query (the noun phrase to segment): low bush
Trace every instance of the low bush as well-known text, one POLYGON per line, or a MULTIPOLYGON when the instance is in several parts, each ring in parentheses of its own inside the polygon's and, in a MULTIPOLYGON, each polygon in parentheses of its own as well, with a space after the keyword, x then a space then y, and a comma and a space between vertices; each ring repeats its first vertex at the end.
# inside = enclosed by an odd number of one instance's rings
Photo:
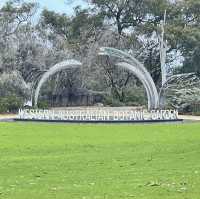
POLYGON ((17 112, 19 108, 23 107, 23 102, 22 98, 12 95, 12 96, 1 97, 0 100, 0 113, 13 113, 17 112))
POLYGON ((48 102, 44 101, 40 101, 38 104, 38 108, 41 109, 47 109, 49 106, 48 102))
POLYGON ((124 106, 124 104, 117 99, 116 99, 112 96, 105 96, 104 99, 103 104, 107 106, 111 106, 115 107, 124 106))

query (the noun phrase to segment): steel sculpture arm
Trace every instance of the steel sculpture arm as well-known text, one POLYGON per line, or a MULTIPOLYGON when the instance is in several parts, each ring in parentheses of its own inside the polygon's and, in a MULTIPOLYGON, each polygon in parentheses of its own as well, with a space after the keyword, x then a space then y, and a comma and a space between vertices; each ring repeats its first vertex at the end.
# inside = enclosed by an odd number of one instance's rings
POLYGON ((39 94, 41 89, 41 88, 46 81, 47 81, 49 77, 60 71, 70 68, 74 68, 79 67, 82 65, 79 61, 73 60, 66 60, 68 61, 64 61, 57 64, 52 67, 46 72, 43 74, 37 86, 35 93, 34 99, 34 103, 35 107, 37 107, 39 94))
POLYGON ((145 88, 147 94, 148 100, 148 109, 155 109, 159 108, 159 97, 157 89, 153 80, 150 74, 147 70, 143 65, 142 63, 141 63, 135 58, 129 54, 120 50, 113 48, 102 47, 100 50, 99 55, 106 55, 112 57, 116 57, 124 61, 116 64, 116 65, 122 67, 123 67, 133 72, 140 80, 143 84, 145 88))

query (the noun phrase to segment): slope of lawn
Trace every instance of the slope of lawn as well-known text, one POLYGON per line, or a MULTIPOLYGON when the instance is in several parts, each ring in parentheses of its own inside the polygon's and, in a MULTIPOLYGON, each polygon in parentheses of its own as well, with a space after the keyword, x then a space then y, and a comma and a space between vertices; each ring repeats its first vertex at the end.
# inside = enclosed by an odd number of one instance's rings
POLYGON ((127 199, 131 198, 146 199, 195 199, 200 198, 200 124, 149 125, 83 125, 20 123, 0 123, 0 198, 5 199, 112 199, 127 199))

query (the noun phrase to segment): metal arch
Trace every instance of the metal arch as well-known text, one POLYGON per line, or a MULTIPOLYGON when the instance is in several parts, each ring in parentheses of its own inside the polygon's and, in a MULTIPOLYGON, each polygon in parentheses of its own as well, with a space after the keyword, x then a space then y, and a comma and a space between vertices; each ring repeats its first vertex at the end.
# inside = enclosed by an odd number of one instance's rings
POLYGON ((117 63, 118 66, 126 68, 134 73, 140 80, 143 84, 145 88, 147 94, 148 100, 148 109, 155 109, 159 108, 159 97, 157 89, 153 80, 150 74, 147 70, 143 65, 143 64, 139 62, 139 61, 129 54, 120 50, 114 48, 102 47, 104 48, 100 48, 99 56, 100 55, 104 55, 116 57, 122 59, 124 62, 117 63))
MULTIPOLYGON (((113 48, 109 48, 105 47, 100 49, 99 55, 106 55, 116 57, 121 59, 125 62, 120 62, 115 65, 117 65, 121 67, 123 67, 131 71, 140 79, 144 86, 147 93, 148 101, 148 109, 155 109, 159 108, 159 96, 154 82, 150 74, 143 65, 143 64, 139 62, 139 61, 129 54, 120 50, 113 48)), ((52 67, 46 72, 43 75, 39 82, 35 92, 34 101, 34 105, 37 107, 39 94, 42 86, 48 79, 49 77, 58 72, 65 69, 70 68, 80 67, 82 64, 79 62, 75 60, 68 60, 63 62, 59 63, 52 67)))
POLYGON ((129 63, 121 62, 116 64, 117 66, 125 68, 132 71, 132 72, 142 83, 146 91, 148 100, 148 109, 156 108, 156 103, 155 105, 153 98, 154 100, 152 93, 151 94, 151 89, 149 87, 148 81, 146 80, 144 75, 138 70, 138 68, 133 65, 127 64, 129 63))
POLYGON ((67 60, 59 63, 50 68, 48 71, 43 74, 39 82, 35 91, 34 102, 35 107, 37 107, 39 95, 42 85, 47 81, 49 77, 62 70, 70 68, 76 68, 82 66, 82 65, 83 64, 78 61, 71 59, 72 60, 67 60))

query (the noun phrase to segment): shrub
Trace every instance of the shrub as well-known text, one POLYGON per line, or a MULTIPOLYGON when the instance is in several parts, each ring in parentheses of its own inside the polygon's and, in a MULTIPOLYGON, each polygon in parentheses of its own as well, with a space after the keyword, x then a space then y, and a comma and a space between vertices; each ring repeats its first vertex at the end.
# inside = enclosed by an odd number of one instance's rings
POLYGON ((134 87, 132 88, 130 87, 125 90, 125 97, 126 95, 125 102, 126 104, 132 106, 130 105, 135 106, 139 106, 148 104, 147 103, 147 98, 145 94, 145 93, 144 89, 145 88, 137 86, 139 87, 134 87))
POLYGON ((10 112, 14 113, 18 111, 18 109, 22 107, 23 106, 23 102, 22 98, 18 97, 14 95, 10 96, 2 97, 0 99, 0 112, 3 113, 9 113, 7 112, 11 113, 10 112))
POLYGON ((118 100, 111 96, 105 96, 104 99, 103 104, 108 105, 106 106, 110 106, 117 107, 125 105, 124 104, 118 100))
POLYGON ((41 109, 47 109, 49 106, 48 102, 44 101, 40 101, 38 104, 38 108, 41 109))
POLYGON ((30 92, 30 88, 26 83, 23 78, 20 74, 19 72, 14 71, 10 73, 4 73, 0 75, 0 97, 8 97, 19 96, 24 98, 25 99, 29 97, 31 93, 30 92))

